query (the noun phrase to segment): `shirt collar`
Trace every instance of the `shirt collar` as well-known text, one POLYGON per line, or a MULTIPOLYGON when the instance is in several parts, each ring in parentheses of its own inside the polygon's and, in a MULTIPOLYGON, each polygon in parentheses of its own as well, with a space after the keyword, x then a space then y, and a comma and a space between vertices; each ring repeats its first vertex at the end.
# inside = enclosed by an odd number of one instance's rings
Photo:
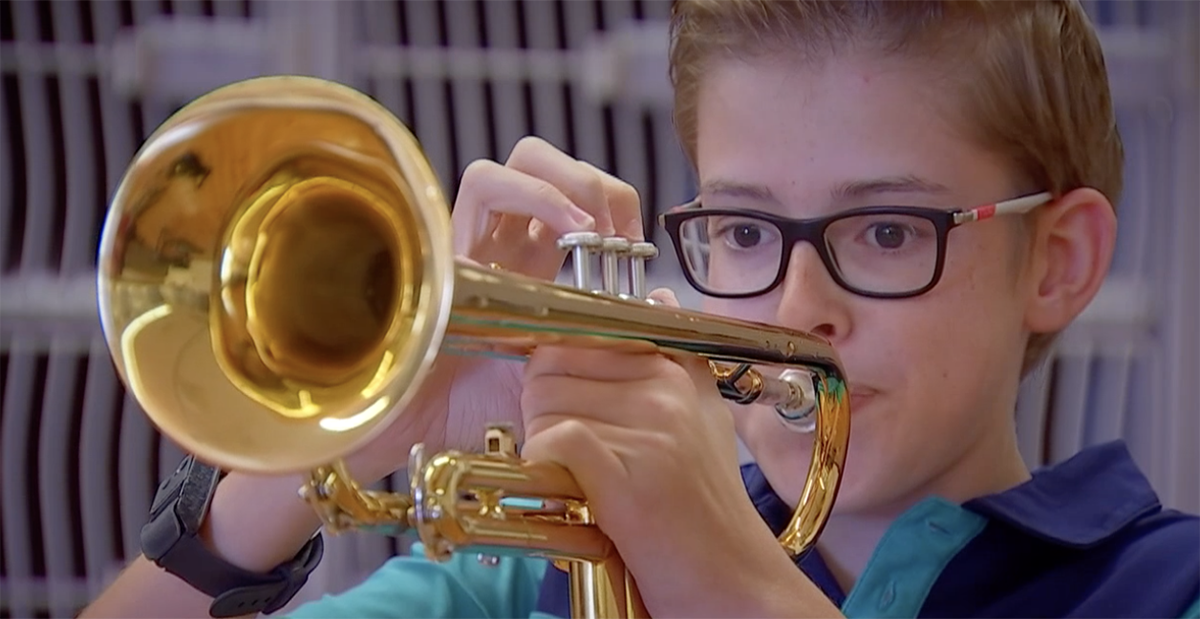
POLYGON ((759 467, 755 463, 741 465, 741 472, 743 480, 751 499, 757 510, 774 534, 779 536, 789 523, 792 516, 792 509, 775 493, 759 467))
POLYGON ((1043 540, 1071 547, 1089 547, 1110 538, 1138 519, 1161 509, 1160 501, 1148 480, 1142 475, 1123 441, 1113 441, 1089 448, 1060 463, 1034 471, 1030 480, 1006 491, 968 501, 962 506, 994 520, 998 520, 1043 540))
MULTIPOLYGON (((1070 547, 1088 547, 1108 539, 1138 519, 1161 508, 1159 500, 1150 484, 1137 468, 1124 442, 1114 441, 1086 449, 1063 462, 1034 471, 1030 480, 1005 491, 966 502, 963 507, 993 520, 1001 521, 1039 539, 1070 547)), ((750 496, 760 515, 776 535, 782 532, 791 519, 792 509, 777 496, 758 467, 753 464, 742 465, 742 476, 750 496)))

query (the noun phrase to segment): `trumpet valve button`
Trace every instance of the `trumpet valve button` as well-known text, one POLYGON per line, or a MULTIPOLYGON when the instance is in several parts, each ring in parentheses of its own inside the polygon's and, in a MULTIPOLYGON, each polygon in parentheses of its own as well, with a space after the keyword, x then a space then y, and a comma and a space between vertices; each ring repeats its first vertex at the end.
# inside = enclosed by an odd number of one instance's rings
POLYGON ((601 251, 607 253, 612 253, 619 256, 627 255, 632 245, 628 239, 621 237, 604 237, 601 243, 601 251))
POLYGON ((561 250, 570 250, 576 248, 587 248, 591 249, 600 248, 603 243, 603 239, 600 234, 593 232, 572 232, 562 235, 557 241, 557 247, 561 250))
POLYGON ((655 244, 648 242, 636 242, 631 244, 629 254, 632 258, 653 259, 659 256, 659 250, 655 244))

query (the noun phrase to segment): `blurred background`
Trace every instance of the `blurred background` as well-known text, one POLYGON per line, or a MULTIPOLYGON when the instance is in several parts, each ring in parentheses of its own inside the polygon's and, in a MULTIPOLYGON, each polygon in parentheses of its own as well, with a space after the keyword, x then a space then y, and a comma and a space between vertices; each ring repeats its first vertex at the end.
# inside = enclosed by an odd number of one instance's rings
MULTIPOLYGON (((693 196, 693 183, 670 124, 665 0, 334 0, 2 0, 0 9, 0 386, 0 617, 71 616, 106 585, 138 550, 138 538, 157 480, 175 467, 182 454, 154 431, 117 379, 98 328, 94 260, 107 200, 140 142, 178 106, 224 83, 263 74, 300 73, 337 80, 373 95, 414 130, 452 199, 463 167, 478 157, 503 158, 519 137, 534 133, 636 185, 644 199, 647 217, 693 196)), ((1101 29, 1127 151, 1127 190, 1121 205, 1117 258, 1101 295, 1062 339, 1052 359, 1024 384, 1019 411, 1022 451, 1032 467, 1059 461, 1087 445, 1123 437, 1167 506, 1200 512, 1200 386, 1200 248, 1200 2, 1085 1, 1101 29)), ((330 540, 325 561, 295 603, 352 585, 407 544, 378 536, 347 535, 330 540)), ((689 305, 696 299, 682 280, 664 234, 653 232, 665 255, 650 269, 651 284, 672 286, 689 305)))

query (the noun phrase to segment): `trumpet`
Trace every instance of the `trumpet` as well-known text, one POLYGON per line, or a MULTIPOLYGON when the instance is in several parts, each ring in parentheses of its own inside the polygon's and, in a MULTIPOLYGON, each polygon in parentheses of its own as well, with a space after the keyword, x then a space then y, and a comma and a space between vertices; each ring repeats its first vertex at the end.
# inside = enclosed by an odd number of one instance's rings
POLYGON ((349 474, 343 460, 403 413, 440 354, 476 354, 522 359, 540 345, 651 349, 706 358, 722 395, 737 404, 771 404, 785 426, 812 435, 812 457, 800 504, 778 542, 793 556, 812 546, 830 514, 842 475, 849 434, 848 399, 841 362, 827 341, 807 333, 654 304, 645 298, 645 262, 657 253, 653 245, 583 233, 565 235, 558 246, 573 257, 574 285, 547 282, 453 256, 448 206, 430 165, 410 131, 381 105, 354 89, 315 78, 282 76, 251 79, 219 88, 191 102, 158 127, 135 155, 112 199, 99 246, 98 305, 105 338, 119 375, 158 430, 204 462, 229 470, 268 474, 305 472, 308 480, 298 491, 331 531, 360 530, 417 535, 434 561, 462 551, 494 557, 511 553, 544 557, 569 573, 574 617, 647 617, 632 575, 596 523, 577 484, 562 466, 521 460, 511 427, 483 427, 485 449, 427 454, 419 444, 410 452, 408 494, 364 490, 349 474))

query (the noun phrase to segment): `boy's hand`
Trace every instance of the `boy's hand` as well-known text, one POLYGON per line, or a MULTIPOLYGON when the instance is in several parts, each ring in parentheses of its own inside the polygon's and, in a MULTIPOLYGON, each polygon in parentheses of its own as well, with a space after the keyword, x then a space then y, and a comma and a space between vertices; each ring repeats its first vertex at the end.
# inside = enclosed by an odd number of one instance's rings
MULTIPOLYGON (((462 177, 452 215, 455 256, 484 265, 494 264, 505 270, 553 281, 564 264, 565 254, 555 243, 563 233, 594 230, 604 236, 617 234, 641 241, 643 234, 640 200, 635 189, 588 164, 573 159, 541 139, 527 137, 517 144, 504 164, 480 159, 468 166, 462 177)), ((476 449, 481 443, 488 421, 510 421, 520 427, 521 364, 512 361, 442 355, 436 362, 420 391, 397 421, 349 461, 363 482, 385 476, 405 465, 411 444, 422 440, 431 454, 446 448, 476 449)))
MULTIPOLYGON (((671 358, 661 353, 637 353, 541 347, 526 366, 522 405, 527 437, 520 456, 531 461, 551 461, 566 467, 575 477, 593 509, 599 526, 612 540, 635 578, 651 615, 700 616, 749 613, 765 616, 759 599, 766 581, 800 575, 752 506, 740 476, 735 432, 731 410, 720 396, 706 361, 691 356, 671 358)), ((668 291, 656 291, 653 297, 674 305, 674 298, 668 291)))

